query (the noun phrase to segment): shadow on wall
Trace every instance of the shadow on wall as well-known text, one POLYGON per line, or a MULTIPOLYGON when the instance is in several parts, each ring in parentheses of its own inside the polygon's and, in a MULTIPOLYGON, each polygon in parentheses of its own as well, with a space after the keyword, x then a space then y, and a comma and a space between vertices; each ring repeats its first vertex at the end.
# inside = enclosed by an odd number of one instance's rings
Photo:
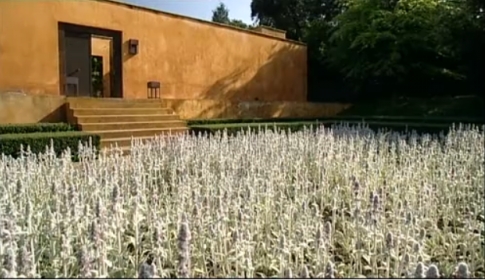
MULTIPOLYGON (((271 55, 267 62, 256 71, 256 74, 243 84, 237 84, 248 79, 247 75, 251 67, 247 65, 237 68, 230 74, 214 83, 198 100, 202 104, 213 104, 204 108, 199 108, 198 117, 202 118, 210 116, 215 117, 231 116, 235 114, 234 112, 227 112, 227 110, 234 110, 234 104, 237 103, 243 107, 259 107, 263 104, 275 103, 306 102, 307 94, 307 81, 306 48, 299 45, 291 45, 282 48, 271 55), (217 100, 220 102, 204 102, 204 100, 217 100), (294 82, 291 80, 294 76, 294 82)), ((176 113, 182 110, 181 106, 187 106, 185 101, 167 100, 176 113)))
MULTIPOLYGON (((290 45, 279 49, 270 56, 265 64, 260 67, 254 75, 244 85, 235 85, 238 81, 246 79, 247 73, 251 66, 247 65, 235 69, 232 73, 225 77, 220 79, 209 88, 204 94, 202 98, 209 99, 217 99, 222 97, 226 100, 237 101, 253 101, 257 100, 264 101, 306 101, 306 85, 307 81, 306 72, 306 48, 299 45, 290 45), (294 77, 295 82, 287 80, 294 77), (268 92, 269 89, 274 92, 268 92)), ((277 45, 273 45, 273 50, 275 49, 277 45)))
POLYGON ((0 91, 0 124, 15 124, 26 123, 49 122, 66 122, 66 101, 63 96, 51 95, 42 95, 38 94, 34 95, 29 94, 19 91, 0 91))
POLYGON ((352 105, 343 103, 319 103, 297 102, 270 102, 248 101, 243 102, 223 100, 208 99, 202 100, 164 99, 161 101, 166 107, 173 108, 178 115, 183 119, 216 119, 220 118, 227 119, 244 119, 267 118, 321 118, 331 116, 335 116, 342 111, 347 109, 352 105))

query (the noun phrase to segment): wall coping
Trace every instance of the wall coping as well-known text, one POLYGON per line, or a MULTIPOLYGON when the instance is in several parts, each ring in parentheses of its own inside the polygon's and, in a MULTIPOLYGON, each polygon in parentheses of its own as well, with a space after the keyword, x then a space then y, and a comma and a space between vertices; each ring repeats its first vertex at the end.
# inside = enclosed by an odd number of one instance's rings
MULTIPOLYGON (((140 10, 146 12, 150 12, 158 15, 162 15, 169 16, 174 18, 183 19, 199 23, 232 30, 258 36, 293 44, 303 46, 308 46, 306 44, 301 42, 289 39, 285 39, 261 33, 260 32, 237 27, 220 23, 204 20, 187 16, 182 15, 159 10, 141 6, 123 2, 119 0, 91 0, 94 1, 107 3, 109 4, 121 6, 136 10, 140 10)), ((265 28, 272 29, 276 31, 282 32, 282 30, 271 28, 272 27, 262 26, 265 28)))
POLYGON ((277 29, 262 25, 260 25, 256 27, 253 29, 261 33, 270 35, 274 37, 279 38, 286 39, 286 33, 288 33, 284 30, 277 29), (271 33, 266 33, 266 32, 270 32, 271 33))
MULTIPOLYGON (((286 33, 287 31, 280 29, 279 29, 265 25, 260 25, 256 27, 256 29, 261 28, 270 30, 276 32, 282 33, 286 33)), ((289 40, 292 41, 294 40, 289 40)))

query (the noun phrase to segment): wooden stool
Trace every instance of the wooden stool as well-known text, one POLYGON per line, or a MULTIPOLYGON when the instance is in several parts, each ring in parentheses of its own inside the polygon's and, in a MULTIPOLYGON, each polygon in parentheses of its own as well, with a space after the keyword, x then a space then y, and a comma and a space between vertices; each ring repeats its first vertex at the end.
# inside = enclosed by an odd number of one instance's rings
POLYGON ((153 99, 157 98, 160 99, 160 89, 161 85, 160 82, 156 81, 149 81, 147 84, 147 95, 148 99, 153 99))

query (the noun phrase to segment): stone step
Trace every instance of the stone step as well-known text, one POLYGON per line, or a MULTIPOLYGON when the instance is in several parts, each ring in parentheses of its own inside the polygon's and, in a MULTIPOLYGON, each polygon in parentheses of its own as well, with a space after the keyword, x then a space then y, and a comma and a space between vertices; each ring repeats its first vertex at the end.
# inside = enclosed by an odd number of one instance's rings
POLYGON ((79 102, 69 103, 69 108, 75 110, 79 108, 103 108, 107 109, 112 108, 168 108, 165 104, 161 102, 97 102, 89 101, 87 102, 79 102))
POLYGON ((160 100, 146 99, 137 100, 117 99, 109 99, 87 98, 77 98, 73 99, 69 98, 69 109, 86 108, 161 108, 166 107, 160 100))
POLYGON ((179 120, 175 120, 173 121, 170 120, 166 121, 151 121, 129 122, 95 123, 79 123, 79 128, 84 131, 95 131, 116 130, 121 130, 144 129, 163 128, 167 128, 186 127, 186 122, 179 120))
POLYGON ((117 146, 125 152, 129 155, 132 139, 147 141, 158 135, 168 136, 188 132, 187 123, 184 121, 160 100, 146 99, 136 100, 112 98, 81 98, 68 98, 67 116, 70 123, 77 124, 82 131, 91 132, 101 137, 101 149, 104 149, 117 146))
POLYGON ((142 129, 120 130, 113 130, 91 131, 86 132, 91 132, 100 136, 104 140, 116 138, 147 137, 159 135, 167 135, 184 132, 188 131, 188 127, 183 127, 165 128, 142 129))
POLYGON ((173 110, 166 108, 77 108, 73 110, 74 117, 90 115, 101 115, 105 116, 110 115, 137 115, 160 114, 173 114, 173 110))
POLYGON ((179 116, 175 114, 155 114, 133 115, 128 115, 122 114, 124 115, 84 115, 76 117, 77 123, 87 123, 91 124, 96 123, 108 123, 129 122, 133 122, 156 121, 163 121, 180 120, 179 116))
POLYGON ((85 103, 79 104, 74 104, 70 105, 70 108, 74 110, 78 108, 166 108, 168 107, 159 102, 157 103, 142 102, 138 103, 121 103, 105 102, 107 103, 103 103, 83 104, 85 103))

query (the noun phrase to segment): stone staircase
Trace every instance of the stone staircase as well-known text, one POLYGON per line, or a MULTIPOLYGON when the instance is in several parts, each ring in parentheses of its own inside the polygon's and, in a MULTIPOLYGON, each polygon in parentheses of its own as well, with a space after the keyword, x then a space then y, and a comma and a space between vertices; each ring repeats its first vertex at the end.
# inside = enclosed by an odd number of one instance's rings
POLYGON ((189 131, 186 122, 180 119, 178 115, 171 109, 164 106, 160 100, 131 100, 115 98, 68 98, 67 107, 67 118, 69 123, 76 124, 83 131, 95 133, 101 136, 101 148, 108 148, 116 145, 126 151, 130 148, 132 137, 143 140, 148 140, 157 135, 172 135, 189 131))

